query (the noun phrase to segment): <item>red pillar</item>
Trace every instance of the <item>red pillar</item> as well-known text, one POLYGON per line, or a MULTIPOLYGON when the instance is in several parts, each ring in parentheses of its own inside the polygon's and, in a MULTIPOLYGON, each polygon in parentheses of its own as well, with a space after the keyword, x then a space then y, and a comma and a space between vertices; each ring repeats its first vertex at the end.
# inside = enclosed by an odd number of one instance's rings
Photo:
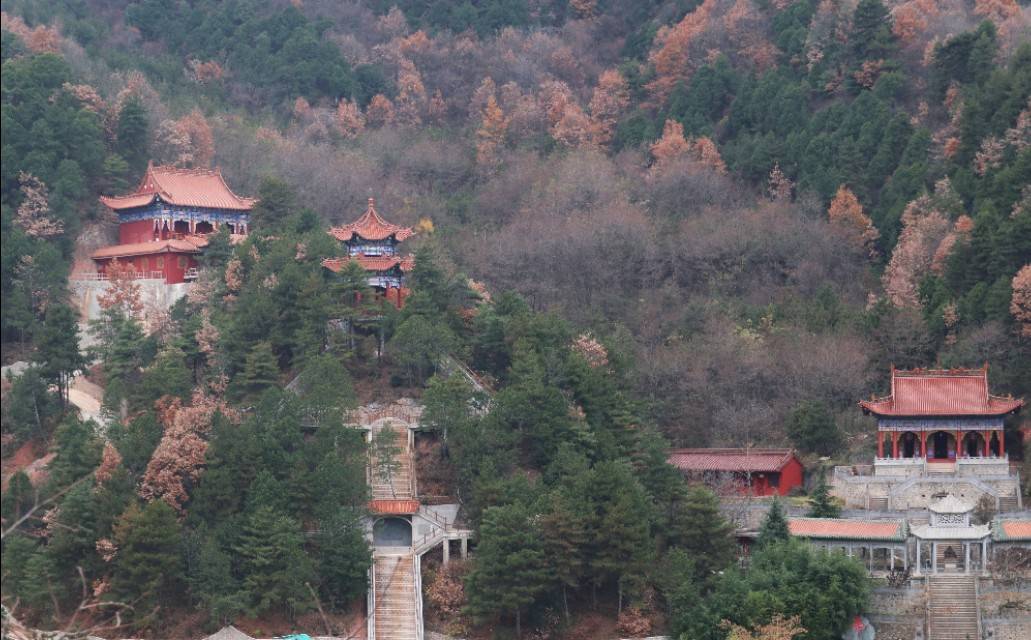
POLYGON ((925 431, 920 431, 920 452, 921 458, 926 459, 927 455, 926 446, 926 435, 927 435, 925 431))
POLYGON ((1000 429, 998 432, 1000 457, 1005 457, 1005 448, 1004 433, 1004 429, 1000 429))
POLYGON ((890 435, 892 442, 892 458, 897 459, 899 456, 899 442, 900 434, 895 432, 891 432, 890 435))
POLYGON ((984 431, 983 434, 984 443, 983 448, 983 457, 990 457, 990 439, 991 431, 984 431))
POLYGON ((958 459, 961 457, 962 445, 962 431, 958 430, 956 431, 955 452, 955 458, 958 459))
POLYGON ((884 446, 883 437, 884 433, 879 431, 878 430, 877 437, 877 458, 884 458, 884 446))

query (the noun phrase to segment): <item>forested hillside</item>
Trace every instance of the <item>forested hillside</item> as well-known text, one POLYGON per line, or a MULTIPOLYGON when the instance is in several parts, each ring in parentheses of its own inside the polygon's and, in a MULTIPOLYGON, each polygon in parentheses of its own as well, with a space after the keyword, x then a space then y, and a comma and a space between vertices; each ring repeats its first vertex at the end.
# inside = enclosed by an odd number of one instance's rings
MULTIPOLYGON (((2 362, 29 361, 27 372, 4 385, 4 603, 35 623, 52 627, 78 615, 159 636, 192 634, 236 619, 284 632, 295 621, 345 620, 361 604, 369 555, 358 524, 366 496, 364 442, 341 424, 341 414, 362 402, 407 394, 425 399, 428 422, 447 432, 447 457, 439 460, 480 535, 480 559, 469 571, 459 633, 486 633, 484 625, 569 630, 587 610, 617 616, 626 634, 646 623, 691 638, 726 638, 733 623, 753 630, 781 614, 816 638, 839 637, 825 610, 861 611, 863 588, 808 610, 821 588, 783 567, 806 549, 773 545, 748 574, 730 570, 732 543, 710 493, 687 487, 664 461, 667 446, 788 446, 843 462, 868 460, 876 446, 855 401, 887 390, 888 368, 989 366, 993 392, 1031 397, 1031 9, 1015 0, 463 0, 415 1, 11 0, 2 14, 2 362), (215 236, 190 295, 158 321, 141 322, 136 285, 117 276, 82 355, 67 294, 69 274, 90 266, 84 247, 113 236, 114 222, 96 197, 131 190, 149 163, 221 168, 235 192, 261 198, 246 242, 215 236), (384 310, 377 334, 340 336, 328 322, 368 316, 371 303, 360 268, 331 273, 320 262, 340 251, 326 229, 358 217, 370 196, 389 220, 417 227, 412 295, 402 311, 384 310), (67 405, 67 384, 80 368, 104 389, 105 430, 77 418, 67 405), (466 363, 496 390, 490 414, 470 413, 470 390, 434 370, 446 355, 466 363), (773 585, 798 585, 798 592, 741 612, 733 603, 773 585), (56 454, 42 480, 20 471, 13 453, 56 454), (515 572, 489 564, 514 554, 523 562, 515 572), (81 600, 100 607, 75 615, 81 600)), ((1017 421, 1008 424, 1007 452, 1022 456, 1017 421)))

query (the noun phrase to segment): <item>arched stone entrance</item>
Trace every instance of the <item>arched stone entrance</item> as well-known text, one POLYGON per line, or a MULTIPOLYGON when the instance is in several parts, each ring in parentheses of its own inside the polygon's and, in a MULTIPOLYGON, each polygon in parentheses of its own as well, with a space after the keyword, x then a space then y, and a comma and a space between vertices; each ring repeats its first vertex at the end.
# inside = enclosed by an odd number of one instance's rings
POLYGON ((955 458, 955 436, 949 432, 945 431, 937 431, 929 434, 927 445, 929 458, 937 460, 946 460, 955 458))
POLYGON ((407 519, 395 517, 386 517, 376 521, 373 526, 373 538, 375 546, 400 547, 410 547, 412 543, 412 525, 407 519))
POLYGON ((901 435, 899 443, 899 454, 901 458, 918 458, 920 455, 920 447, 919 440, 916 434, 912 432, 906 432, 901 435))

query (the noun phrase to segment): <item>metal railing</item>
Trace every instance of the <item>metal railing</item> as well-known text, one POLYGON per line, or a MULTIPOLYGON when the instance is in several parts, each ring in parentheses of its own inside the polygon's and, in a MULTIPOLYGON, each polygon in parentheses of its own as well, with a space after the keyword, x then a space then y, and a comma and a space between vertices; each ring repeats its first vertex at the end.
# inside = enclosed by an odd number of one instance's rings
POLYGON ((416 613, 416 640, 424 640, 423 602, 421 576, 421 564, 418 554, 413 557, 414 593, 416 613))
MULTIPOLYGON (((68 277, 72 281, 109 281, 110 279, 107 273, 91 272, 74 272, 68 277)), ((135 271, 133 272, 123 272, 122 276, 132 280, 141 279, 165 279, 164 273, 159 271, 135 271)))
POLYGON ((367 628, 368 638, 371 640, 376 637, 376 616, 375 612, 376 604, 376 582, 375 561, 370 565, 369 574, 369 587, 367 591, 367 605, 368 609, 367 628))

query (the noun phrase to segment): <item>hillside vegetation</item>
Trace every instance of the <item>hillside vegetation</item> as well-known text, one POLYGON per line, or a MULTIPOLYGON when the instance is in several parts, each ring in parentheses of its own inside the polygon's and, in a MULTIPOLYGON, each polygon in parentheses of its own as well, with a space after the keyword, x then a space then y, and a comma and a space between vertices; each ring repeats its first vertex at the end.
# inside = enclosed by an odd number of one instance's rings
MULTIPOLYGON (((23 359, 33 365, 3 391, 4 458, 19 450, 57 453, 45 478, 11 475, 3 498, 4 556, 3 603, 42 627, 66 623, 80 602, 103 603, 79 616, 100 627, 114 620, 155 636, 190 635, 232 620, 284 632, 294 625, 354 624, 370 557, 358 524, 366 502, 364 442, 341 425, 341 413, 367 400, 417 395, 446 445, 440 459, 480 538, 452 631, 482 635, 514 628, 571 634, 590 615, 610 616, 627 635, 653 629, 700 639, 795 623, 812 639, 840 637, 839 621, 862 610, 866 582, 832 602, 821 599, 817 572, 853 578, 857 567, 774 539, 749 573, 731 570, 733 544, 712 493, 687 485, 664 461, 667 446, 789 446, 844 462, 868 460, 875 447, 855 400, 885 391, 889 367, 990 366, 992 392, 1031 396, 1031 10, 1014 0, 730 0, 338 1, 12 0, 2 14, 2 343, 4 364, 23 359), (236 193, 261 197, 247 241, 212 240, 198 284, 167 316, 140 322, 138 289, 116 276, 90 353, 80 356, 67 292, 69 272, 82 267, 80 235, 110 234, 115 225, 96 197, 131 190, 149 162, 221 169, 236 193), (371 195, 387 220, 417 227, 412 295, 403 311, 384 310, 377 333, 338 334, 327 321, 373 314, 362 271, 329 272, 319 262, 340 252, 327 227, 357 218, 371 195), (65 404, 69 376, 84 367, 104 389, 105 430, 77 419, 65 404), (468 364, 497 391, 487 416, 469 412, 472 391, 434 369, 449 354, 468 364), (788 562, 817 568, 797 576, 783 567, 788 562)), ((1006 451, 1021 456, 1020 433, 1009 423, 1006 451)))

